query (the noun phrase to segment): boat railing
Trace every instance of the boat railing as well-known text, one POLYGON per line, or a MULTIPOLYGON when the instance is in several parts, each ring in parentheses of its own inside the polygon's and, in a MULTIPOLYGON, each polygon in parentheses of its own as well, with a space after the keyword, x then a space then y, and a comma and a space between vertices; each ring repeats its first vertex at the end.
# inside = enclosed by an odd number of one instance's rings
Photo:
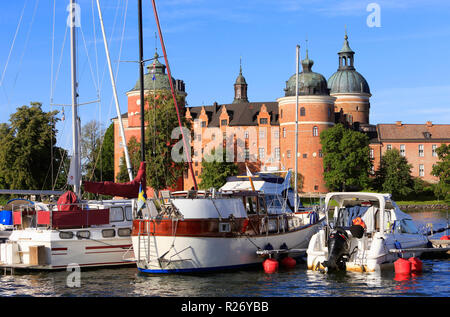
POLYGON ((74 228, 77 227, 84 228, 93 226, 109 224, 110 222, 110 209, 99 205, 94 205, 80 203, 76 204, 60 204, 56 205, 50 204, 46 205, 42 204, 28 205, 23 205, 15 206, 12 211, 13 224, 16 229, 35 228, 42 227, 54 229, 74 228))

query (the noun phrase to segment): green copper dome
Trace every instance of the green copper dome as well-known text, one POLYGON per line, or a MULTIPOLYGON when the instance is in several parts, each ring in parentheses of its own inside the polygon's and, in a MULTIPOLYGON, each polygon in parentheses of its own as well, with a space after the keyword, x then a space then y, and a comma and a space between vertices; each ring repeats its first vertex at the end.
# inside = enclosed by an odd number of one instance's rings
MULTIPOLYGON (((153 63, 147 67, 148 72, 144 76, 144 90, 170 90, 170 83, 167 75, 165 71, 166 66, 160 63, 158 59, 159 55, 155 52, 153 63)), ((136 84, 131 91, 140 90, 140 82, 141 81, 137 80, 136 84)), ((175 88, 176 83, 175 79, 172 77, 172 82, 175 88)))
POLYGON ((359 73, 355 70, 354 63, 354 53, 349 46, 347 32, 344 38, 344 43, 342 49, 338 52, 339 58, 339 66, 337 71, 329 78, 328 82, 328 86, 331 94, 338 93, 361 93, 370 94, 370 89, 368 84, 364 77, 359 73))
MULTIPOLYGON (((299 74, 298 83, 298 95, 329 95, 329 90, 327 86, 327 82, 324 76, 318 73, 312 72, 313 60, 309 59, 308 55, 308 51, 306 51, 306 58, 302 62, 302 67, 303 71, 299 74)), ((296 74, 293 74, 286 83, 285 96, 295 96, 296 82, 296 74)))
POLYGON ((364 77, 354 69, 352 70, 339 70, 330 77, 328 81, 328 86, 331 94, 336 93, 365 93, 370 94, 370 89, 368 84, 364 77))

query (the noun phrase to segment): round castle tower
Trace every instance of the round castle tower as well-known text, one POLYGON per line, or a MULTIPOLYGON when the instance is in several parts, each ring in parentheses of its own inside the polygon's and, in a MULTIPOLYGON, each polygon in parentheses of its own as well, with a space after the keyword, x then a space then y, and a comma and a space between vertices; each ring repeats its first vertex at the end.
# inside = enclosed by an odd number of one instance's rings
POLYGON ((344 38, 344 43, 342 49, 338 52, 339 60, 339 69, 328 79, 328 87, 330 90, 330 95, 336 97, 335 106, 335 112, 340 112, 342 110, 346 118, 346 121, 351 125, 356 122, 363 124, 369 124, 369 116, 370 104, 369 100, 371 96, 369 85, 363 76, 355 70, 354 63, 354 56, 355 52, 349 47, 347 32, 344 38))
POLYGON ((319 134, 323 131, 334 125, 334 104, 335 98, 331 96, 327 86, 327 82, 323 75, 312 71, 312 67, 314 63, 308 56, 308 51, 306 51, 306 58, 301 62, 302 66, 302 71, 298 77, 298 119, 298 152, 295 156, 295 140, 296 78, 296 74, 292 75, 286 83, 285 96, 277 100, 279 105, 280 139, 280 154, 281 166, 285 168, 294 170, 295 166, 295 157, 297 156, 298 163, 299 183, 299 191, 310 193, 322 193, 327 191, 323 178, 323 160, 319 134))

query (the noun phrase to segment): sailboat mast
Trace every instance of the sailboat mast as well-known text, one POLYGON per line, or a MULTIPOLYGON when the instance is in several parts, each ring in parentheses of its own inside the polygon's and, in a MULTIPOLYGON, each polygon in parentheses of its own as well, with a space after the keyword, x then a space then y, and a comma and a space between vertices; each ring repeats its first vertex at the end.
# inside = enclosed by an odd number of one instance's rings
POLYGON ((144 68, 143 45, 143 34, 142 11, 142 0, 138 0, 138 17, 139 39, 139 57, 140 91, 140 102, 141 124, 141 161, 145 163, 145 133, 144 126, 145 122, 144 113, 145 109, 144 108, 145 104, 144 91, 144 68))
POLYGON ((128 173, 130 181, 133 181, 133 176, 130 158, 129 156, 127 144, 123 124, 119 104, 117 91, 116 87, 115 82, 108 45, 106 37, 103 19, 102 13, 100 5, 99 0, 96 1, 100 21, 103 39, 106 56, 107 59, 109 72, 112 86, 113 94, 115 102, 119 125, 119 129, 123 143, 125 159, 128 173))
POLYGON ((80 174, 81 176, 80 167, 81 163, 80 159, 79 146, 79 128, 77 108, 77 99, 78 95, 77 90, 76 65, 76 0, 71 0, 70 5, 70 25, 71 47, 71 74, 72 108, 72 121, 73 143, 73 172, 74 182, 73 189, 75 194, 79 197, 81 193, 80 188, 80 174))
POLYGON ((295 189, 294 191, 295 195, 294 198, 295 208, 295 212, 299 211, 298 210, 298 90, 299 82, 298 84, 299 70, 299 51, 300 47, 298 44, 296 47, 296 105, 295 126, 295 156, 294 154, 295 160, 294 185, 295 189))

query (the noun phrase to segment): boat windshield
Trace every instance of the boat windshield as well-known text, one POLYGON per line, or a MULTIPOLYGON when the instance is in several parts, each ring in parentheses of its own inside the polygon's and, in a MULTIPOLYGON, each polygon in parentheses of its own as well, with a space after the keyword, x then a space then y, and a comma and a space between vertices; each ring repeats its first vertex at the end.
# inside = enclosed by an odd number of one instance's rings
POLYGON ((411 219, 403 219, 399 221, 396 221, 395 228, 395 232, 398 233, 402 233, 415 234, 419 233, 418 229, 414 223, 411 219))

